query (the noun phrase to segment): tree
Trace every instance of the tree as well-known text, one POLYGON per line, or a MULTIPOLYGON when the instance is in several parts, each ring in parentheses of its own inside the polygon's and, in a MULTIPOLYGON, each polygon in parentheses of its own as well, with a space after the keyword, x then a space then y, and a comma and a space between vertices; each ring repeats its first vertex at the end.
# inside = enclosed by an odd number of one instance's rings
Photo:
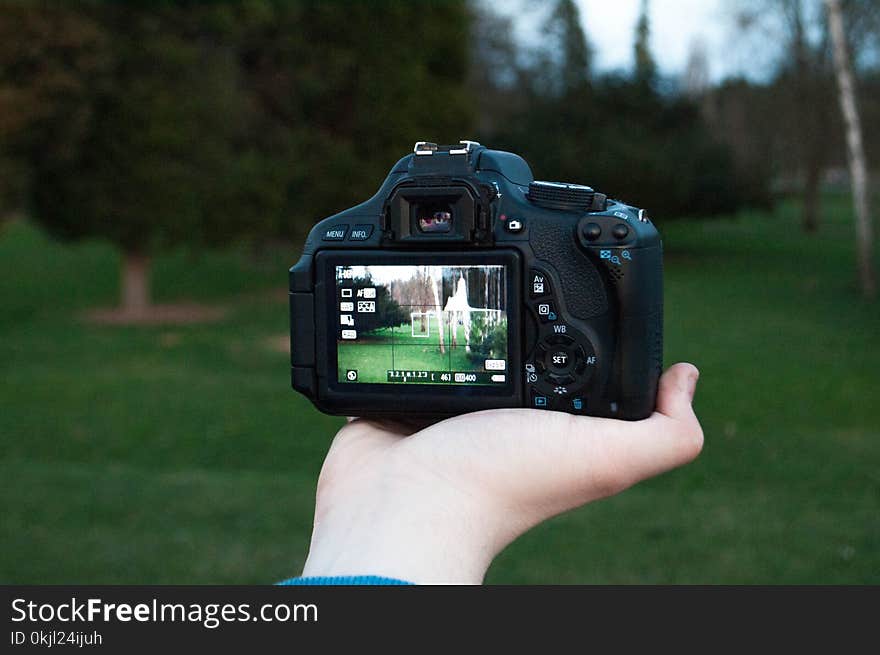
POLYGON ((846 127, 848 161, 852 183, 852 188, 856 220, 856 248, 859 278, 863 294, 871 299, 876 293, 876 280, 872 264, 873 242, 867 185, 867 168, 863 146, 861 122, 856 102, 852 68, 847 49, 841 5, 840 0, 824 0, 828 15, 830 32, 833 44, 835 67, 839 91, 839 100, 846 127))
MULTIPOLYGON (((408 317, 387 285, 377 283, 368 272, 366 276, 352 279, 351 282, 354 288, 361 290, 365 288, 375 288, 375 299, 369 302, 375 302, 375 312, 357 313, 357 327, 361 333, 367 333, 379 329, 393 329, 408 321, 408 317)), ((352 299, 353 304, 359 302, 361 297, 356 297, 352 299)))
POLYGON ((811 45, 806 35, 806 16, 802 0, 789 0, 786 8, 792 29, 791 48, 794 54, 794 95, 799 119, 802 164, 804 177, 803 212, 802 226, 805 232, 817 232, 819 224, 821 174, 827 160, 827 151, 822 134, 829 130, 830 116, 826 103, 822 101, 828 77, 828 49, 824 35, 817 45, 811 45))
POLYGON ((4 5, 0 34, 12 37, 0 47, 0 108, 17 108, 9 98, 24 98, 23 121, 11 124, 16 112, 0 113, 0 171, 18 172, 0 181, 0 197, 6 207, 27 202, 34 218, 60 239, 108 238, 123 251, 122 312, 135 318, 149 310, 149 267, 154 254, 168 248, 222 246, 240 239, 300 238, 315 221, 366 199, 373 193, 393 162, 419 139, 453 142, 468 135, 474 113, 464 82, 467 70, 469 16, 464 0, 423 3, 328 3, 315 0, 194 3, 189 0, 117 3, 110 0, 75 0, 61 4, 13 0, 14 11, 4 5))
MULTIPOLYGON (((796 158, 781 150, 783 145, 788 145, 791 140, 780 136, 783 113, 779 110, 780 93, 777 86, 750 82, 744 79, 728 79, 715 86, 704 89, 701 97, 695 95, 694 100, 698 100, 702 118, 711 134, 728 148, 734 161, 733 183, 740 206, 769 208, 772 204, 771 182, 779 176, 780 162, 787 163, 796 158)), ((695 77, 698 81, 703 73, 698 73, 695 77)), ((701 88, 698 82, 694 88, 701 88)), ((689 89, 686 81, 684 88, 689 89)))
POLYGON ((710 86, 709 61, 705 42, 698 38, 691 42, 684 73, 682 77, 682 89, 686 96, 695 100, 702 98, 710 86))
POLYGON ((635 71, 634 78, 637 85, 649 87, 656 82, 657 67, 650 49, 650 24, 648 0, 641 0, 640 11, 636 27, 636 36, 634 46, 635 71))
POLYGON ((495 143, 525 156, 538 172, 544 175, 560 174, 574 170, 583 175, 583 144, 580 139, 589 123, 595 106, 592 86, 591 55, 577 6, 572 0, 557 0, 542 23, 544 36, 539 50, 529 59, 522 63, 519 78, 522 83, 516 89, 517 97, 507 104, 507 111, 515 107, 513 115, 492 134, 486 135, 495 143))
POLYGON ((819 222, 821 174, 828 161, 829 151, 826 136, 831 130, 833 118, 826 92, 832 83, 824 14, 817 0, 741 0, 737 16, 738 23, 744 31, 758 33, 762 44, 779 43, 777 71, 774 83, 781 95, 776 110, 786 117, 780 121, 780 129, 797 164, 802 203, 802 227, 805 232, 812 233, 818 230, 819 222))
MULTIPOLYGON (((89 18, 57 7, 36 8, 30 2, 6 2, 2 8, 0 23, 0 215, 18 213, 27 209, 34 176, 29 154, 47 137, 53 115, 63 115, 70 133, 87 118, 79 99, 107 63, 103 56, 103 34, 89 18)), ((72 146, 60 134, 53 134, 54 146, 60 150, 72 146)))
POLYGON ((566 95, 578 94, 589 86, 591 77, 591 52, 580 21, 580 13, 577 6, 573 0, 557 0, 543 27, 547 46, 542 57, 541 66, 544 70, 544 76, 552 91, 557 94, 566 95))
POLYGON ((501 16, 485 3, 472 2, 470 6, 471 12, 471 34, 469 39, 471 46, 467 82, 469 93, 476 106, 476 135, 494 135, 507 124, 512 122, 526 100, 527 94, 523 92, 529 85, 525 67, 520 63, 521 49, 513 37, 513 19, 508 16, 501 16))
POLYGON ((317 220, 371 197, 393 163, 419 140, 454 143, 472 134, 475 111, 465 85, 468 67, 470 15, 464 0, 424 2, 329 2, 317 0, 276 1, 266 3, 268 16, 242 32, 243 83, 260 115, 259 127, 249 135, 261 151, 271 155, 285 200, 283 211, 276 213, 276 234, 285 237, 298 237, 317 220))
POLYGON ((156 9, 87 2, 67 10, 86 20, 102 35, 97 55, 105 64, 69 103, 57 103, 43 125, 42 139, 33 152, 34 181, 33 198, 34 218, 53 234, 66 240, 98 235, 117 243, 123 254, 121 301, 123 314, 135 319, 148 313, 150 302, 149 277, 152 254, 158 250, 181 243, 195 247, 224 244, 243 233, 260 230, 248 208, 257 192, 246 170, 249 159, 236 151, 247 106, 234 91, 238 81, 236 56, 215 39, 204 37, 210 12, 202 13, 169 4, 156 9), (74 105, 81 120, 69 121, 65 113, 74 105))
MULTIPOLYGON (((733 157, 732 148, 708 127, 694 101, 659 91, 656 85, 635 83, 635 72, 628 76, 612 74, 596 76, 590 72, 590 51, 575 4, 554 1, 546 19, 541 51, 535 56, 516 59, 505 21, 492 19, 491 8, 484 6, 480 23, 482 32, 494 32, 494 47, 474 49, 475 80, 497 80, 473 89, 480 110, 495 115, 496 121, 483 123, 485 142, 523 155, 538 177, 591 184, 606 193, 649 209, 655 217, 704 216, 733 211, 765 193, 769 177, 755 174, 756 166, 738 166, 733 157), (492 76, 501 69, 501 80, 492 76)), ((645 44, 649 33, 643 30, 645 44)))

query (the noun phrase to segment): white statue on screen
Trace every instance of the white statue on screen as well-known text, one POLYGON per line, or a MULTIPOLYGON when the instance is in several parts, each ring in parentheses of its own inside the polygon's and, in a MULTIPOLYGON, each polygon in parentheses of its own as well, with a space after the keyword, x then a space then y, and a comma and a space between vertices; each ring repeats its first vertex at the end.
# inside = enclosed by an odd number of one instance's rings
POLYGON ((447 301, 444 311, 449 322, 448 324, 451 331, 451 344, 453 348, 457 346, 458 325, 463 325, 466 348, 466 352, 470 353, 471 319, 471 314, 474 309, 469 304, 467 294, 467 285, 463 276, 464 275, 460 275, 455 292, 447 301))

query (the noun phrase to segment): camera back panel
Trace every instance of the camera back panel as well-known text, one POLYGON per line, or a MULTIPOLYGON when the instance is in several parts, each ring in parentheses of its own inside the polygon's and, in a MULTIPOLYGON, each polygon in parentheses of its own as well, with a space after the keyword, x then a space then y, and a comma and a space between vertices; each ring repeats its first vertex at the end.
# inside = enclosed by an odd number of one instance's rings
POLYGON ((659 235, 643 211, 612 200, 586 186, 534 181, 528 165, 518 156, 468 143, 456 148, 417 144, 415 153, 399 160, 373 199, 320 222, 310 234, 300 261, 290 270, 292 385, 327 413, 372 416, 445 416, 496 407, 525 407, 629 419, 646 418, 653 410, 662 359, 662 250, 659 235))

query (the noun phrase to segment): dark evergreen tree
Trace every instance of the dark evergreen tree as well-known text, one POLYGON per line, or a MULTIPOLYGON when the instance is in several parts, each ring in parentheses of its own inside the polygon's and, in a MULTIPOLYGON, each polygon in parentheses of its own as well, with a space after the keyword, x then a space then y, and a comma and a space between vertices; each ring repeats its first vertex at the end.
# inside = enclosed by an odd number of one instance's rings
POLYGON ((5 123, 0 122, 0 170, 8 174, 0 185, 3 208, 28 204, 34 218, 59 238, 105 237, 117 244, 124 254, 123 307, 130 315, 144 314, 150 302, 149 273, 152 254, 179 245, 197 249, 238 240, 301 236, 315 221, 372 195, 393 161, 420 139, 453 140, 468 136, 473 114, 464 84, 468 59, 468 12, 464 0, 420 3, 330 3, 311 0, 192 3, 185 0, 119 3, 108 0, 77 0, 57 5, 14 0, 1 8, 0 33, 11 41, 0 45, 0 107, 13 106, 5 123), (24 100, 19 108, 9 98, 24 100))
POLYGON ((591 77, 591 51, 582 27, 579 9, 573 0, 558 0, 543 27, 545 48, 542 59, 542 75, 549 84, 550 88, 558 95, 567 95, 580 92, 589 85, 591 77))
POLYGON ((656 82, 657 68, 650 47, 650 29, 649 6, 648 0, 641 0, 640 11, 636 27, 636 36, 634 46, 634 59, 635 63, 634 80, 639 86, 651 86, 656 82))

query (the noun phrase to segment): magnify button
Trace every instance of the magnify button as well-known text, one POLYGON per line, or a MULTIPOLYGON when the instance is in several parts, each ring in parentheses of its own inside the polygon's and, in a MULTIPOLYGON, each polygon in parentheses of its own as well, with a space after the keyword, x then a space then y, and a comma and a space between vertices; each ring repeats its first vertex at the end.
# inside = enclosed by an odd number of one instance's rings
POLYGON ((622 251, 621 255, 623 259, 630 260, 631 262, 632 258, 631 255, 628 250, 623 250, 625 251, 622 251))

